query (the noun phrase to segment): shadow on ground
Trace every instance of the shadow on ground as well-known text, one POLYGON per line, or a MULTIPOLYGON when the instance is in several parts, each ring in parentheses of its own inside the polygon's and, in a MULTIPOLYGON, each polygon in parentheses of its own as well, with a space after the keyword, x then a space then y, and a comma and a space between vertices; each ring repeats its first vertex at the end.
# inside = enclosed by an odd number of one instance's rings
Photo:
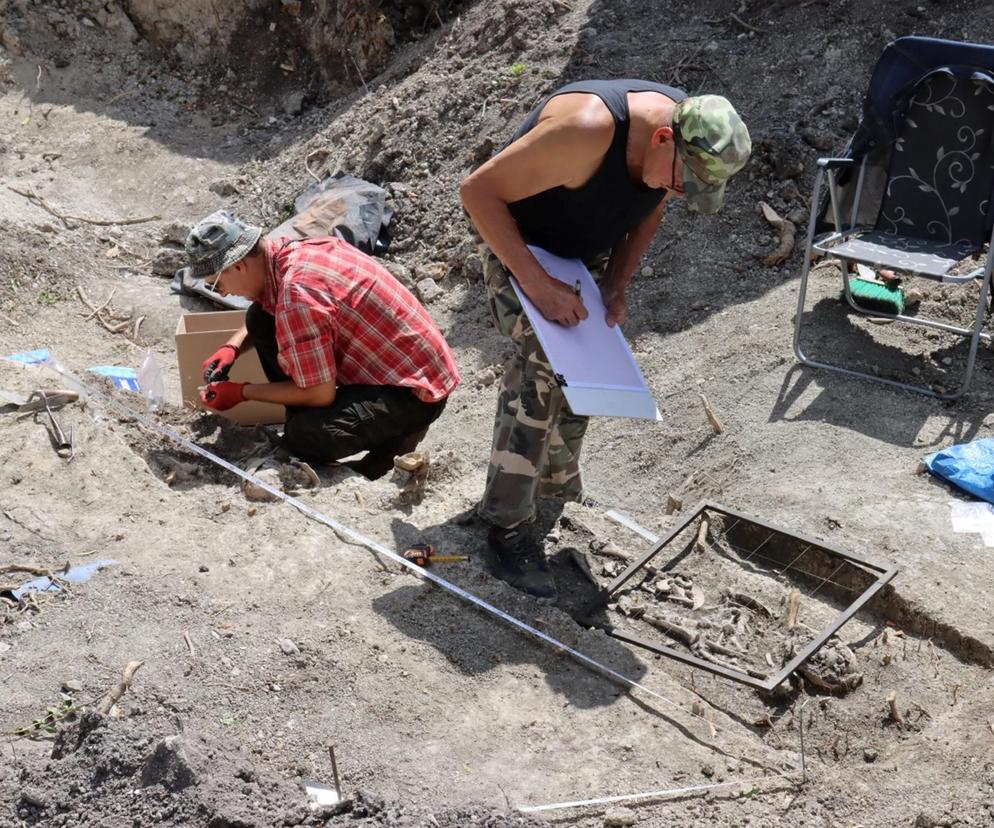
MULTIPOLYGON (((610 705, 626 692, 622 686, 606 680, 570 657, 557 654, 555 645, 539 642, 533 634, 520 629, 517 638, 496 634, 508 624, 477 605, 474 611, 451 595, 442 596, 439 589, 427 583, 405 585, 374 600, 373 609, 406 636, 429 643, 455 667, 467 675, 485 674, 499 665, 533 665, 544 672, 547 685, 580 709, 610 705)), ((485 527, 464 517, 422 529, 395 518, 392 527, 397 549, 404 549, 417 542, 433 543, 440 554, 469 554, 472 560, 467 563, 434 566, 433 572, 514 619, 573 648, 636 682, 646 674, 646 667, 624 646, 598 634, 595 645, 574 622, 556 610, 569 614, 592 598, 592 588, 585 587, 583 577, 567 556, 552 556, 552 568, 561 596, 555 608, 512 589, 493 576, 495 563, 485 543, 485 527)), ((560 510, 549 503, 541 511, 535 529, 542 537, 557 522, 560 510)))
MULTIPOLYGON (((892 444, 910 447, 937 446, 951 441, 960 442, 975 438, 989 409, 990 361, 986 347, 980 347, 975 375, 964 399, 949 401, 828 370, 798 365, 788 370, 767 421, 813 421, 853 430, 892 444), (945 416, 945 422, 937 433, 922 437, 925 424, 945 416)), ((823 298, 805 313, 801 345, 808 358, 872 373, 888 379, 941 386, 951 389, 958 387, 966 361, 969 342, 963 337, 932 351, 928 363, 903 348, 880 341, 854 322, 837 298, 823 298), (942 366, 945 359, 950 360, 950 366, 942 366)))

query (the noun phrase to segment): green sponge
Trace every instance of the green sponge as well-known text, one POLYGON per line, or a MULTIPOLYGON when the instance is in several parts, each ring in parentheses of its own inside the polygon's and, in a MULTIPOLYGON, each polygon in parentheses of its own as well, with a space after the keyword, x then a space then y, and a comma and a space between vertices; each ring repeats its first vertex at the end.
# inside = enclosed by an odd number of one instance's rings
MULTIPOLYGON (((866 310, 892 314, 903 314, 905 307, 905 301, 902 289, 898 286, 892 288, 880 282, 861 278, 850 278, 849 285, 853 298, 857 305, 866 310)), ((844 291, 840 295, 841 301, 846 301, 844 291)))

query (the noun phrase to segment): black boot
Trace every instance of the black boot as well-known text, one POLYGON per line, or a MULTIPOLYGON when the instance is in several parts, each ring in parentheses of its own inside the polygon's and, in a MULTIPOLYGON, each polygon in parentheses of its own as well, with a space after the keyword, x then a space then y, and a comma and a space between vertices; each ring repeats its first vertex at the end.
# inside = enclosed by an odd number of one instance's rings
POLYGON ((414 451, 429 430, 425 428, 389 441, 368 452, 361 460, 347 464, 354 470, 371 480, 379 479, 394 469, 394 457, 414 451))
POLYGON ((499 577, 510 585, 535 597, 554 600, 557 596, 557 590, 542 544, 524 529, 519 527, 510 529, 492 526, 488 534, 488 543, 497 554, 500 564, 499 577))

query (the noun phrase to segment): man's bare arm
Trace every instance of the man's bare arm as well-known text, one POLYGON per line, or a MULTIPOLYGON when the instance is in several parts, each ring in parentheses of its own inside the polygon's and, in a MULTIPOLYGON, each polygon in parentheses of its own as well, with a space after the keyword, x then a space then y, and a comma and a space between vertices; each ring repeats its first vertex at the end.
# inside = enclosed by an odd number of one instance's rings
POLYGON ((274 383, 246 384, 243 389, 244 400, 253 400, 290 406, 311 407, 322 407, 331 405, 336 395, 336 386, 335 382, 329 382, 307 388, 301 388, 291 381, 283 381, 274 383))
POLYGON ((650 214, 620 242, 613 249, 606 269, 602 287, 602 292, 607 310, 606 321, 608 325, 623 324, 627 317, 627 305, 626 292, 633 278, 637 266, 660 226, 670 195, 668 194, 654 211, 650 214))
POLYGON ((527 248, 508 207, 510 203, 558 186, 579 186, 595 171, 612 140, 614 126, 609 114, 605 118, 595 107, 585 106, 578 111, 544 119, 531 131, 480 167, 463 182, 460 192, 464 205, 484 241, 515 277, 524 291, 546 317, 565 324, 575 324, 588 314, 570 287, 548 276, 527 248))

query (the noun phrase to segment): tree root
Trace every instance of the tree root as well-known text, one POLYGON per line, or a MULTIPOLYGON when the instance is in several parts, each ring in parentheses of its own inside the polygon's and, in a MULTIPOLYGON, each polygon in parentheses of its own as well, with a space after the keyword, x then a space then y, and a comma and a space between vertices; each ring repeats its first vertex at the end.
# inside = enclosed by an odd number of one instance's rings
POLYGON ((779 242, 777 248, 771 253, 765 256, 760 256, 760 261, 767 267, 777 266, 787 261, 793 252, 795 244, 796 230, 794 223, 781 217, 767 204, 761 200, 758 204, 758 210, 763 217, 779 234, 779 242))
POLYGON ((123 671, 121 681, 119 682, 110 689, 97 705, 97 712, 103 715, 108 715, 114 706, 127 691, 130 687, 136 671, 145 663, 139 659, 128 663, 123 671))

